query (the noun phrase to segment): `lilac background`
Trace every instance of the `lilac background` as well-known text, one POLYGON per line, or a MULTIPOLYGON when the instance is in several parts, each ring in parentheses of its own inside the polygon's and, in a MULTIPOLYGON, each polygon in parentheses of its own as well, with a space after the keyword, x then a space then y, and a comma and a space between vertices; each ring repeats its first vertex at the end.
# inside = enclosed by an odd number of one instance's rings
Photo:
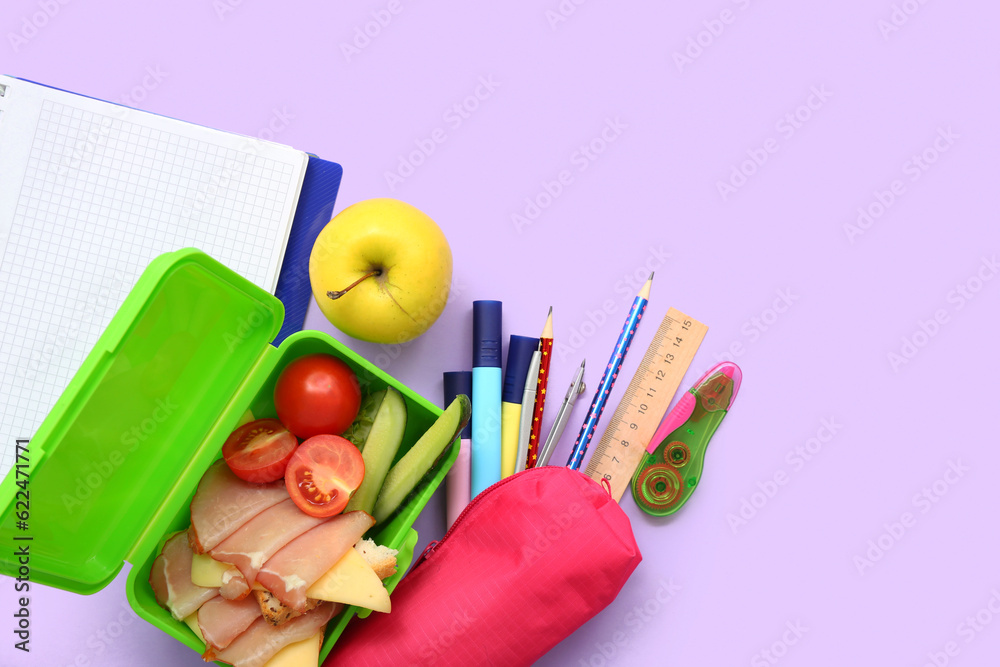
MULTIPOLYGON (((816 3, 751 0, 692 3, 586 2, 553 26, 558 1, 485 3, 399 1, 400 12, 349 59, 341 50, 389 0, 332 3, 184 0, 168 3, 7 0, 0 9, 0 69, 7 73, 219 128, 273 138, 345 165, 337 210, 367 197, 396 196, 428 212, 445 230, 455 255, 455 292, 439 323, 403 350, 346 341, 412 387, 440 401, 441 370, 463 368, 470 362, 470 301, 492 297, 505 302, 505 333, 536 335, 553 304, 557 344, 551 385, 560 397, 581 357, 587 357, 593 387, 633 293, 625 277, 657 269, 648 316, 622 374, 629 379, 667 306, 679 307, 712 327, 684 385, 732 348, 745 376, 739 400, 710 448, 703 487, 673 520, 654 521, 623 500, 645 558, 615 603, 540 661, 542 665, 663 664, 766 665, 762 650, 773 650, 782 665, 855 664, 925 665, 936 652, 938 664, 983 665, 1000 650, 1000 619, 986 605, 1000 611, 1000 546, 994 521, 998 500, 996 325, 1000 281, 988 262, 998 250, 997 3, 893 0, 816 3), (384 176, 437 127, 447 140, 393 190, 384 176), (519 230, 511 220, 564 169, 573 180, 531 224, 519 230), (845 229, 896 180, 900 195, 853 243, 845 229), (624 124, 619 136, 581 172, 573 154, 599 136, 608 118, 624 124), (767 161, 724 199, 716 183, 767 145, 767 161), (730 516, 776 475, 785 481, 745 524, 732 528, 730 516), (477 90, 481 77, 499 84, 457 128, 444 114, 477 90), (830 441, 800 466, 788 454, 819 434, 830 441), (856 563, 880 539, 891 548, 868 568, 856 563), (913 13, 888 35, 879 30, 903 4, 913 13), (902 354, 904 336, 922 346, 895 369, 888 354, 902 354), (681 67, 674 58, 699 37, 707 47, 681 67), (912 157, 925 151, 938 159, 914 180, 912 157), (898 540, 885 532, 908 511, 913 519, 898 540), (938 480, 959 460, 967 470, 951 484, 938 480), (918 498, 937 481, 944 494, 932 503, 918 498), (934 139, 950 128, 954 138, 935 156, 934 139), (805 120, 792 132, 780 120, 798 111, 805 120), (812 90, 829 91, 828 99, 804 109, 812 90), (920 328, 937 314, 944 320, 929 337, 920 328), (824 419, 838 424, 832 439, 820 430, 824 419), (606 301, 616 310, 601 326, 606 301), (953 290, 968 283, 971 301, 953 290)), ((113 640, 124 602, 125 570, 107 590, 87 598, 39 587, 33 593, 34 631, 30 658, 11 648, 12 581, 0 580, 0 665, 199 665, 199 657, 150 626, 133 621, 113 640)), ((423 544, 444 532, 441 493, 417 522, 423 544)), ((332 331, 313 305, 307 325, 332 331)), ((574 433, 564 438, 554 460, 565 461, 574 433)), ((569 432, 584 418, 579 405, 569 432)))

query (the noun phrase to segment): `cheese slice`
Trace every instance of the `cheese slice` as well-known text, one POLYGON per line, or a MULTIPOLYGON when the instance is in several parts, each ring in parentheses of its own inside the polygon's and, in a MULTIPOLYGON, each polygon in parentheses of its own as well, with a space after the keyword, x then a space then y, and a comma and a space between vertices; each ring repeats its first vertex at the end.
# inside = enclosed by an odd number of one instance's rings
MULTIPOLYGON (((390 613, 391 605, 388 592, 371 566, 356 549, 350 549, 332 568, 308 589, 307 594, 308 598, 354 605, 386 613, 390 613)), ((221 587, 228 577, 240 573, 234 566, 214 560, 208 554, 194 554, 192 562, 192 582, 196 585, 211 588, 221 587)), ((258 582, 254 582, 253 589, 264 590, 258 582)))
POLYGON ((198 586, 210 588, 217 588, 223 586, 224 576, 230 569, 234 573, 238 574, 239 570, 230 564, 217 561, 207 554, 194 554, 192 561, 191 575, 192 583, 198 586))
POLYGON ((263 667, 316 667, 319 663, 319 657, 322 640, 322 631, 310 638, 285 646, 266 663, 263 667))
POLYGON ((325 574, 307 590, 307 598, 355 605, 381 612, 390 613, 391 607, 389 595, 378 576, 360 553, 350 548, 345 555, 325 574))
POLYGON ((189 626, 203 644, 205 641, 198 622, 198 612, 196 610, 182 621, 189 626))
MULTIPOLYGON (((268 661, 264 667, 316 667, 319 663, 319 657, 322 641, 322 631, 310 638, 285 646, 268 661)), ((199 626, 196 611, 184 619, 184 623, 188 625, 203 644, 205 640, 199 626)))

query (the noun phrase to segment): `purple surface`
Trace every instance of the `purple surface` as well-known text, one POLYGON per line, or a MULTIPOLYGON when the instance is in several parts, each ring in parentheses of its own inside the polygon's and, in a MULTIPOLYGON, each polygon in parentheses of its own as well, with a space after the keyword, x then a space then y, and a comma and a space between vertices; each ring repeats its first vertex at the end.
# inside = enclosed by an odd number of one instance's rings
MULTIPOLYGON (((560 397, 582 357, 595 384, 640 280, 656 268, 650 306, 622 375, 630 378, 667 307, 679 307, 712 327, 684 385, 730 353, 746 375, 739 399, 709 450, 703 486, 670 521, 654 521, 623 500, 645 558, 615 603, 542 659, 541 665, 668 664, 729 665, 985 665, 1000 652, 1000 543, 994 522, 1000 494, 996 429, 998 264, 998 58, 997 3, 896 0, 806 3, 745 0, 690 3, 587 2, 419 3, 405 0, 332 3, 184 0, 170 4, 7 0, 0 9, 3 72, 219 128, 267 136, 341 163, 346 171, 336 210, 368 197, 395 196, 422 208, 444 228, 455 255, 455 290, 442 318, 424 337, 402 348, 346 342, 434 401, 441 396, 441 371, 466 368, 471 355, 471 301, 492 298, 504 301, 505 334, 539 335, 548 305, 554 306, 556 345, 549 384, 560 397), (343 50, 374 18, 392 19, 353 54, 343 50), (411 152, 434 145, 394 181, 386 179, 411 152), (747 523, 731 527, 742 506, 747 523)), ((123 572, 105 591, 87 598, 35 587, 31 655, 12 650, 13 581, 0 579, 0 655, 2 665, 202 665, 196 654, 126 613, 123 572)), ((420 520, 421 546, 444 530, 444 503, 439 493, 420 520)), ((565 461, 589 398, 581 402, 553 460, 565 461)), ((306 324, 332 331, 314 305, 306 324)))

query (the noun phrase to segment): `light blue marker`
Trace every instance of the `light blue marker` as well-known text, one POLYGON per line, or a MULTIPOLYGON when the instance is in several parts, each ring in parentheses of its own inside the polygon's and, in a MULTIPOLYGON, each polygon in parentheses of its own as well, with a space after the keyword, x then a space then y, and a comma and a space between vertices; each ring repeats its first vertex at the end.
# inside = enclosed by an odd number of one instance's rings
POLYGON ((501 479, 501 459, 502 319, 502 303, 498 301, 481 300, 473 302, 473 315, 472 426, 471 497, 475 498, 479 493, 501 479))

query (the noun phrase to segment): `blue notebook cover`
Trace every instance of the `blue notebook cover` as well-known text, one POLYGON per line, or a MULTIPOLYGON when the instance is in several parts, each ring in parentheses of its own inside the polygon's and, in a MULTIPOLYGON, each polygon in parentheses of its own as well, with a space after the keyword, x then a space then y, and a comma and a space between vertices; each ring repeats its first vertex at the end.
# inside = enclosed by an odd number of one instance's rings
POLYGON ((273 344, 278 345, 287 337, 302 329, 312 293, 308 270, 309 256, 319 233, 331 218, 343 171, 339 164, 323 160, 310 154, 298 204, 294 218, 275 294, 284 303, 285 315, 283 325, 273 344))

